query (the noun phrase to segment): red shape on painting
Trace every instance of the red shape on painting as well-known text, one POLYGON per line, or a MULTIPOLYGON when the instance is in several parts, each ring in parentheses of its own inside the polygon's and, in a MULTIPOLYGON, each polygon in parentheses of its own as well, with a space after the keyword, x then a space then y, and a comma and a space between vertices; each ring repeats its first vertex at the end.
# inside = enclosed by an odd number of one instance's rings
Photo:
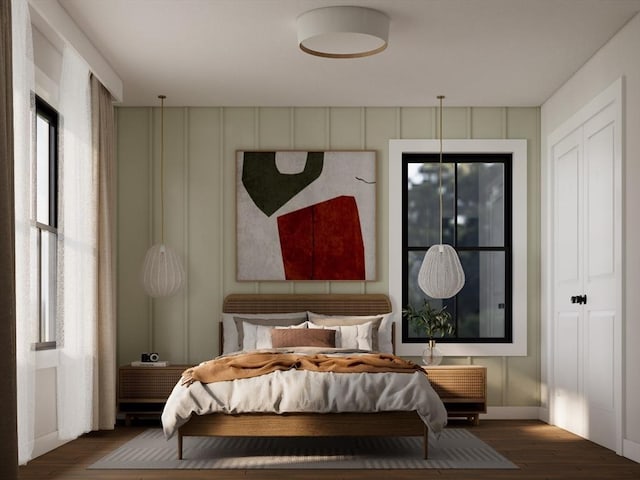
POLYGON ((351 196, 341 196, 278 217, 278 227, 286 280, 365 280, 364 246, 356 200, 351 196))

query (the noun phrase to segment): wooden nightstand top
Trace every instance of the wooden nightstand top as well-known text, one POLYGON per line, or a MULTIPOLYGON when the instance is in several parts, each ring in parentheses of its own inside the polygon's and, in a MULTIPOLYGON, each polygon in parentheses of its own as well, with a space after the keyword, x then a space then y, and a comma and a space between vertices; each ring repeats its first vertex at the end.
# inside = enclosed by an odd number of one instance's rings
POLYGON ((486 369, 486 367, 485 366, 477 365, 438 365, 436 366, 422 366, 423 369, 427 370, 431 369, 444 370, 450 369, 448 370, 461 369, 486 369))
POLYGON ((127 364, 128 365, 123 365, 118 368, 128 370, 144 370, 153 371, 167 369, 180 369, 184 370, 193 366, 194 365, 188 364, 170 364, 166 366, 134 366, 127 364))

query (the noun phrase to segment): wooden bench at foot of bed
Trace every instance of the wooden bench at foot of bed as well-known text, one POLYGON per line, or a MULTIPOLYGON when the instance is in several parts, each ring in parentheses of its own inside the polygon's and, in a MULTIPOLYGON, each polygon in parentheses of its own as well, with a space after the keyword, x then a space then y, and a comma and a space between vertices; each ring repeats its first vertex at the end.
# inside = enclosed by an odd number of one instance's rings
POLYGON ((178 429, 178 458, 183 460, 183 438, 187 436, 257 436, 261 437, 332 436, 423 436, 424 459, 428 458, 428 429, 416 412, 376 412, 372 413, 297 413, 275 414, 265 413, 223 414, 193 415, 187 423, 178 429))

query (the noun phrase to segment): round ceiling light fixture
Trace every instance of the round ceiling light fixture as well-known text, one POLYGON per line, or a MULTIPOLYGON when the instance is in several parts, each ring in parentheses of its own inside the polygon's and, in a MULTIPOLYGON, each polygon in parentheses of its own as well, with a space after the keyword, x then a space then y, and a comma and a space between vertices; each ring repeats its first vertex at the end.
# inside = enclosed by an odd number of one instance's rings
POLYGON ((353 58, 369 56, 383 51, 387 46, 389 26, 389 17, 380 11, 365 7, 351 6, 333 6, 311 10, 300 15, 297 20, 298 43, 301 50, 312 55, 331 58, 353 58))

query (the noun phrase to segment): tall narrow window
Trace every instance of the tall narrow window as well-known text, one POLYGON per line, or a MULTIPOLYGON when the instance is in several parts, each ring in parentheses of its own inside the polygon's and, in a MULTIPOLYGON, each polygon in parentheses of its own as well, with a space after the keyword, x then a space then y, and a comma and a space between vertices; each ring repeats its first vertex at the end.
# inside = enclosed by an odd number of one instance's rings
POLYGON ((35 224, 38 234, 38 281, 39 317, 39 336, 38 349, 55 348, 56 344, 56 308, 57 286, 57 253, 58 231, 57 212, 58 208, 58 129, 59 117, 57 112, 49 105, 40 98, 36 96, 36 127, 35 224))
MULTIPOLYGON (((417 284, 417 277, 424 254, 431 245, 439 243, 440 224, 438 185, 439 155, 431 154, 403 153, 403 211, 405 215, 403 222, 403 305, 421 306, 425 299, 434 307, 446 307, 455 322, 455 333, 439 342, 490 343, 512 342, 512 316, 511 293, 512 276, 511 225, 511 154, 444 154, 443 159, 443 211, 442 215, 443 243, 452 245, 458 252, 466 277, 465 286, 454 298, 443 300, 436 300, 427 297, 417 284)), ((408 343, 424 343, 426 339, 421 331, 403 321, 402 341, 408 343)))

